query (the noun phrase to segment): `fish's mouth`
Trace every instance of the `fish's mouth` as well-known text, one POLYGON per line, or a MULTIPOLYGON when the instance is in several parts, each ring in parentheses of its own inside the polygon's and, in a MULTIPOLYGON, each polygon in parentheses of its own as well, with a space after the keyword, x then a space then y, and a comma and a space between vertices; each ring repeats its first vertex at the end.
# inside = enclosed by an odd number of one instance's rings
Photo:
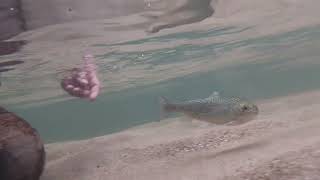
POLYGON ((256 106, 256 109, 254 109, 250 112, 246 114, 243 114, 245 115, 239 117, 239 123, 241 123, 241 124, 246 122, 251 121, 256 119, 259 113, 259 110, 256 106))
POLYGON ((228 124, 229 125, 239 125, 244 124, 251 121, 255 120, 257 118, 257 114, 245 114, 247 115, 238 116, 235 120, 228 124))
POLYGON ((258 114, 259 112, 259 108, 255 105, 253 105, 252 111, 254 114, 258 114))

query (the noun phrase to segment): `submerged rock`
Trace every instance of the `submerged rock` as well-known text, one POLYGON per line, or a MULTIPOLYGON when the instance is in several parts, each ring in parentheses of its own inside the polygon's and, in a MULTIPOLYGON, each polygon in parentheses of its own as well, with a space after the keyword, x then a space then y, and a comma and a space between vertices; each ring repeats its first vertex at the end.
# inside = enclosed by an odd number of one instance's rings
POLYGON ((0 108, 0 180, 39 180, 44 168, 45 160, 45 152, 43 143, 37 131, 27 122, 21 118, 1 107, 0 108))
POLYGON ((163 29, 176 27, 177 26, 199 22, 209 17, 214 13, 214 9, 211 6, 211 1, 213 0, 177 0, 175 1, 169 1, 168 5, 169 9, 163 14, 159 16, 154 16, 152 22, 152 23, 146 30, 147 33, 154 33, 158 32, 163 29))
POLYGON ((0 41, 0 56, 5 55, 7 55, 12 54, 18 52, 26 43, 27 45, 27 41, 0 41))
POLYGON ((2 0, 0 6, 0 40, 3 40, 8 39, 26 30, 24 17, 23 12, 21 5, 21 0, 2 0))

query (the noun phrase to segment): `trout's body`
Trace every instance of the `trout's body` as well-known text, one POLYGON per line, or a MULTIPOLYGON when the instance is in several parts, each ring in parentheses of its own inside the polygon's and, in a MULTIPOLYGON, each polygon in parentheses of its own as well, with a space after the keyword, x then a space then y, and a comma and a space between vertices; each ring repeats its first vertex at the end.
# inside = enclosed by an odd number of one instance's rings
POLYGON ((218 93, 214 92, 212 95, 207 98, 182 102, 180 103, 171 103, 163 97, 162 100, 162 107, 165 112, 180 112, 185 114, 195 119, 201 120, 209 122, 216 124, 228 124, 226 123, 234 124, 238 124, 246 122, 250 120, 258 114, 258 107, 252 103, 238 98, 226 98, 220 97, 218 93))

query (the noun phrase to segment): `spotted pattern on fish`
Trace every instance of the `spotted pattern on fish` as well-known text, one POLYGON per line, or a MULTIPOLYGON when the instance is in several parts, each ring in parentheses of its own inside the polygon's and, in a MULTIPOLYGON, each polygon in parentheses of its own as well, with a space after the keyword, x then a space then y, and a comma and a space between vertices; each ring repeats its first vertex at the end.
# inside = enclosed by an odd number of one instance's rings
POLYGON ((255 115, 259 112, 257 106, 248 101, 235 97, 229 98, 221 97, 217 92, 213 92, 208 98, 192 100, 187 101, 179 103, 171 103, 166 99, 162 99, 163 108, 165 112, 181 112, 196 119, 208 121, 221 124, 239 119, 247 115, 255 115))

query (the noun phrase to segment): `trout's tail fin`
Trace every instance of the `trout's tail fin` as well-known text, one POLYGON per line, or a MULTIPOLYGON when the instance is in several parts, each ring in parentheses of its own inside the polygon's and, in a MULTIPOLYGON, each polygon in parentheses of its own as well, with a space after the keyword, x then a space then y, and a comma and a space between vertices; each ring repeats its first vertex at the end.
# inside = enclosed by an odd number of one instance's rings
POLYGON ((159 97, 159 101, 161 108, 161 113, 160 111, 161 119, 162 119, 166 118, 168 115, 168 113, 176 111, 176 105, 171 103, 170 103, 168 99, 162 96, 159 97))

